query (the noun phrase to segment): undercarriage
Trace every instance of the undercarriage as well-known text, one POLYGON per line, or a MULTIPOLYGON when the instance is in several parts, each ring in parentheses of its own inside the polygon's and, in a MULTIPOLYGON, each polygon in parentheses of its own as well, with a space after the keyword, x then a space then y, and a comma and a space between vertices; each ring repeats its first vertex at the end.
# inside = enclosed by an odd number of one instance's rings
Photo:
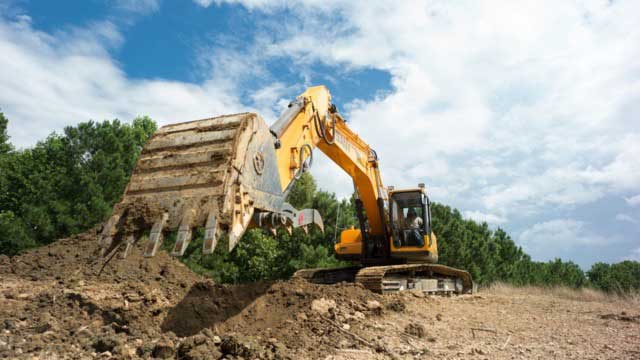
POLYGON ((322 269, 301 269, 294 274, 294 278, 301 278, 313 283, 326 284, 332 284, 340 282, 353 282, 361 284, 366 288, 377 293, 390 293, 402 291, 417 291, 429 294, 445 295, 462 294, 470 294, 476 292, 476 286, 471 279, 471 275, 465 271, 438 264, 402 264, 398 265, 360 267, 358 266, 322 269))

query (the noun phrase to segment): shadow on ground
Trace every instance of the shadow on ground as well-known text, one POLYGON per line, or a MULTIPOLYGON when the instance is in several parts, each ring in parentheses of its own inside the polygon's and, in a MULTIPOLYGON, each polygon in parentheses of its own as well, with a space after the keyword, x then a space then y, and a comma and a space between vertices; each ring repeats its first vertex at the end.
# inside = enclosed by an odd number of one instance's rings
POLYGON ((170 331, 181 337, 194 335, 206 328, 211 328, 218 324, 222 323, 239 313, 256 299, 264 294, 271 286, 273 282, 263 282, 230 286, 214 284, 210 282, 200 282, 193 285, 184 298, 176 306, 169 310, 167 316, 161 325, 161 330, 165 332, 170 331))

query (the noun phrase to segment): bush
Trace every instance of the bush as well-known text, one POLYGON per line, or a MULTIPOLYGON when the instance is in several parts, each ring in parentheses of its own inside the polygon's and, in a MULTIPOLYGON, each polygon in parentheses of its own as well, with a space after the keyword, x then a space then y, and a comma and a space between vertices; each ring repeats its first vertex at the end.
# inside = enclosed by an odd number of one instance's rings
POLYGON ((16 254, 25 249, 33 247, 36 245, 34 241, 28 235, 27 229, 25 228, 25 224, 10 211, 0 212, 0 254, 5 254, 11 256, 16 254))
POLYGON ((640 262, 632 261, 625 261, 615 264, 595 263, 587 273, 590 283, 595 287, 603 290, 609 292, 626 293, 640 290, 640 262))

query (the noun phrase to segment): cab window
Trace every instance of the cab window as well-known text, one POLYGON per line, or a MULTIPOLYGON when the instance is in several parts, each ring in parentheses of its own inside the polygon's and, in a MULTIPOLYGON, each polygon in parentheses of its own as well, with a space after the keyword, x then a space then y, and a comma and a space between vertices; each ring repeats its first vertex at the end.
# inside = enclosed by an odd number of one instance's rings
POLYGON ((395 246, 397 247, 410 246, 415 246, 422 247, 424 244, 424 236, 427 232, 428 224, 428 216, 424 196, 421 192, 409 192, 407 193, 399 193, 393 194, 391 201, 391 215, 395 246))

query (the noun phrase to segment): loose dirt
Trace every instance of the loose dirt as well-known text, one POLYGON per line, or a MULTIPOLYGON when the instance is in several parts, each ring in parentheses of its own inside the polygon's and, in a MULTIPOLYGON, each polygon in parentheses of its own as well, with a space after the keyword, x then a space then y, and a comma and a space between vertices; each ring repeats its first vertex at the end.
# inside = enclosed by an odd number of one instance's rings
POLYGON ((640 359, 640 305, 638 301, 566 290, 560 291, 495 287, 476 294, 448 298, 409 293, 382 296, 369 292, 356 284, 316 285, 297 280, 239 285, 219 285, 194 273, 164 252, 151 259, 144 259, 137 247, 126 260, 116 258, 97 276, 102 263, 99 258, 95 231, 91 231, 12 258, 0 257, 0 358, 51 359, 119 358, 128 359, 146 358, 195 359, 237 358, 298 359, 470 358, 479 359, 548 358, 599 359, 603 358, 640 359))

